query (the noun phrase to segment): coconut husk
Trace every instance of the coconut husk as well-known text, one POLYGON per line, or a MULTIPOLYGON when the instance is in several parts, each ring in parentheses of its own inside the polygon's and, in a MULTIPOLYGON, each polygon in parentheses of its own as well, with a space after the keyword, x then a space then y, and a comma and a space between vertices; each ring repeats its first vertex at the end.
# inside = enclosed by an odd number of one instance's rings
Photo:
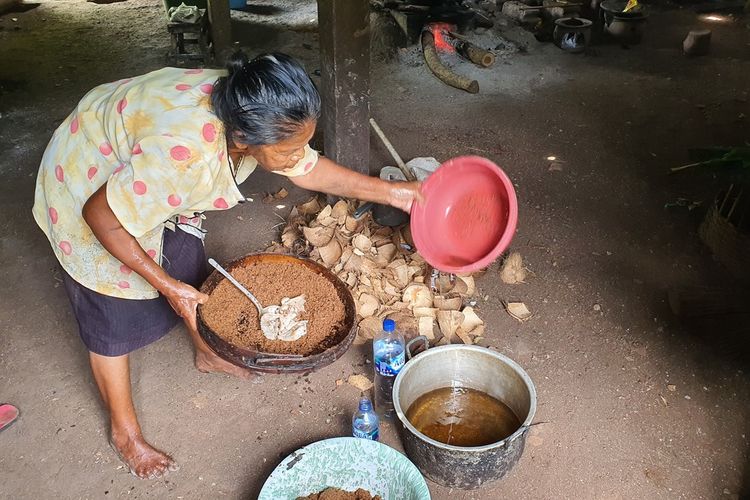
POLYGON ((303 227, 303 233, 308 242, 315 247, 322 247, 327 245, 333 237, 334 233, 334 228, 330 227, 319 226, 317 227, 303 227))
POLYGON ((523 262, 521 254, 517 252, 512 252, 505 260, 500 271, 501 280, 505 283, 510 284, 515 284, 524 283, 527 275, 527 271, 523 264, 523 262))
POLYGON ((320 211, 322 207, 319 202, 317 197, 315 197, 302 204, 296 207, 299 213, 304 216, 316 214, 320 211))
MULTIPOLYGON (((468 330, 468 334, 475 337, 484 337, 485 331, 485 325, 480 325, 469 331, 468 330)), ((476 344, 476 340, 475 338, 475 342, 476 344)))
POLYGON ((344 269, 348 271, 359 272, 363 257, 354 253, 350 247, 349 247, 344 250, 344 255, 347 251, 352 253, 351 254, 344 265, 344 269))
POLYGON ((396 259, 386 266, 391 270, 391 273, 396 283, 402 289, 409 285, 410 280, 409 277, 409 269, 404 259, 396 259))
POLYGON ((450 339, 455 335, 456 331, 460 326, 464 319, 464 316, 461 312, 452 310, 446 311, 437 311, 437 320, 442 334, 450 339))
MULTIPOLYGON (((319 248, 321 258, 326 267, 330 267, 337 263, 342 255, 342 247, 336 238, 332 238, 327 245, 319 248)), ((343 269, 343 265, 337 266, 338 268, 337 272, 343 269)))
POLYGON ((431 279, 431 284, 436 292, 442 295, 450 293, 453 289, 455 285, 455 276, 448 274, 444 273, 440 273, 433 279, 431 279))
POLYGON ((473 307, 465 307, 462 311, 464 318, 463 322, 461 324, 461 329, 466 332, 470 332, 479 326, 484 325, 484 323, 475 312, 473 307))
POLYGON ((358 234, 353 237, 352 243, 357 251, 362 252, 362 255, 369 253, 372 248, 372 243, 371 239, 363 234, 358 234))
POLYGON ((388 318, 393 319, 396 323, 397 329, 405 338, 408 341, 419 335, 419 321, 407 312, 400 311, 402 312, 395 312, 388 315, 388 318))
POLYGON ((435 319, 431 317, 417 317, 418 323, 418 328, 419 334, 425 336, 431 341, 435 340, 435 319))
POLYGON ((446 345, 450 345, 451 343, 448 337, 443 336, 443 337, 438 340, 436 344, 436 345, 441 346, 446 345))
POLYGON ((378 312, 380 308, 380 301, 374 296, 367 293, 361 293, 357 299, 356 304, 357 314, 364 318, 372 316, 378 312))
POLYGON ((291 224, 287 224, 283 230, 281 236, 281 242, 285 248, 292 248, 298 240, 300 240, 302 236, 298 228, 291 224))
POLYGON ((405 227, 401 229, 402 239, 403 237, 404 242, 413 247, 415 246, 410 227, 410 225, 406 225, 405 227))
POLYGON ((428 287, 422 284, 410 284, 404 291, 402 300, 409 305, 410 308, 419 307, 431 307, 433 300, 432 294, 428 287))
POLYGON ((345 222, 349 211, 347 202, 343 200, 339 200, 332 208, 330 216, 335 219, 336 219, 338 224, 343 225, 345 222))
POLYGON ((316 218, 316 220, 321 221, 331 217, 332 212, 332 208, 330 205, 326 205, 318 214, 316 218))
POLYGON ((348 377, 347 382, 350 386, 351 385, 356 388, 362 392, 366 392, 373 387, 373 382, 368 379, 365 375, 359 374, 355 374, 348 377))
POLYGON ((382 280, 382 284, 384 292, 390 296, 395 297, 401 299, 401 287, 396 286, 387 279, 383 281, 382 280))
POLYGON ((377 248, 377 254, 376 261, 382 265, 386 265, 392 261, 395 256, 397 252, 396 246, 391 243, 387 243, 377 248))
POLYGON ((524 322, 528 320, 532 317, 532 314, 525 304, 522 302, 509 302, 504 304, 507 311, 512 317, 516 319, 520 322, 524 322))
POLYGON ((473 345, 473 340, 471 336, 465 332, 464 331, 463 329, 459 327, 456 331, 456 334, 458 337, 464 344, 469 345, 473 345))
POLYGON ((379 333, 382 328, 382 321, 376 317, 371 316, 360 321, 358 328, 358 336, 367 339, 372 339, 379 333))
MULTIPOLYGON (((428 317, 436 320, 438 310, 437 308, 423 307, 414 307, 413 312, 414 316, 418 318, 424 317, 428 317)), ((437 299, 437 297, 434 298, 437 299)))
POLYGON ((475 294, 476 290, 474 278, 470 276, 465 277, 463 276, 457 276, 456 281, 453 288, 452 288, 451 292, 464 296, 472 296, 475 294))
POLYGON ((463 299, 460 297, 454 297, 434 296, 434 306, 441 310, 460 310, 463 304, 463 299))
POLYGON ((357 275, 355 273, 349 272, 348 271, 347 278, 344 280, 349 288, 355 288, 358 283, 357 275))
POLYGON ((359 226, 359 221, 355 219, 351 216, 347 216, 344 225, 345 229, 350 232, 353 232, 357 230, 359 226))

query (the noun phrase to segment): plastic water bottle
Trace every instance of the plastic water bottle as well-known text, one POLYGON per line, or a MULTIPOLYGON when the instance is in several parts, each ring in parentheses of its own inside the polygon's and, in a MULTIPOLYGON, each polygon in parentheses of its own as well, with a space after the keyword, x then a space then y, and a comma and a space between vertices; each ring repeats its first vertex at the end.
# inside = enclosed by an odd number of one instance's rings
POLYGON ((359 402, 358 411, 354 413, 352 418, 353 436, 359 438, 367 439, 377 441, 379 440, 379 419, 373 408, 372 404, 369 398, 363 395, 359 402))
POLYGON ((395 378, 405 363, 405 348, 403 336, 396 331, 395 321, 386 318, 383 323, 383 330, 373 339, 373 353, 375 372, 375 406, 378 412, 385 418, 392 419, 394 415, 393 396, 393 386, 395 378))

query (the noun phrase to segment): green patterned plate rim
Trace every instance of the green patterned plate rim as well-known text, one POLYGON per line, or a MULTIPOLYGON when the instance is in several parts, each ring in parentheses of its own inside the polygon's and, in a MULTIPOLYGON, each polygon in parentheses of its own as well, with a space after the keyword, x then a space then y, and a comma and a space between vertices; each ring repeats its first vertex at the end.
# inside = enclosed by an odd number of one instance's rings
POLYGON ((292 453, 279 464, 266 481, 259 495, 259 500, 292 500, 319 492, 329 487, 334 487, 350 491, 362 488, 375 495, 379 495, 385 500, 430 500, 431 496, 425 480, 417 468, 408 458, 391 447, 375 441, 351 437, 338 437, 315 442, 292 453))

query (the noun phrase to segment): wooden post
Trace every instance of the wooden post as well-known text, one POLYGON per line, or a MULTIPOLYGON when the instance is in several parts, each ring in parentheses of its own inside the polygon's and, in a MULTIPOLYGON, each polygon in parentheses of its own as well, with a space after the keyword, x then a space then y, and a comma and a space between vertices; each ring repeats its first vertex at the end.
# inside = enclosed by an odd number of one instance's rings
POLYGON ((231 19, 229 5, 229 0, 207 0, 207 9, 210 26, 210 32, 213 44, 214 58, 222 66, 227 56, 232 44, 231 19))
POLYGON ((321 58, 321 71, 322 121, 324 140, 324 155, 339 163, 364 174, 369 174, 369 153, 370 149, 369 130, 370 46, 369 0, 318 0, 318 12, 321 58))

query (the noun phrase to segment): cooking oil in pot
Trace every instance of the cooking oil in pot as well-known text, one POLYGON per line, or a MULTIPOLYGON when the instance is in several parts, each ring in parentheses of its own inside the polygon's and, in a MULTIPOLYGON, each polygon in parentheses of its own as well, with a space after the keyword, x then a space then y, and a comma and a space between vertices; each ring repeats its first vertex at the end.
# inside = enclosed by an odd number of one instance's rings
POLYGON ((501 401, 479 390, 459 387, 445 387, 426 393, 415 400, 406 412, 406 418, 421 433, 433 439, 449 445, 464 447, 472 447, 488 445, 503 440, 512 434, 521 426, 521 422, 511 409, 501 401))

